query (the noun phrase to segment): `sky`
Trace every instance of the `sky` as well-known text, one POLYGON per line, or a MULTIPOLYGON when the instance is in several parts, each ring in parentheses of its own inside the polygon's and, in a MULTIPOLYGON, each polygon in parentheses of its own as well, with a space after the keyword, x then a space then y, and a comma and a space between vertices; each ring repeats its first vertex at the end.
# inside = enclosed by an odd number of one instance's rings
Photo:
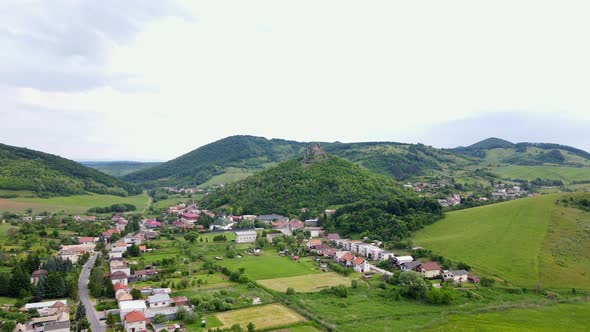
POLYGON ((0 11, 0 142, 57 154, 74 160, 169 160, 208 143, 232 135, 242 134, 306 141, 378 141, 419 142, 438 147, 464 146, 492 136, 518 141, 562 143, 590 150, 590 45, 587 34, 590 29, 590 5, 582 1, 435 1, 262 0, 170 1, 111 0, 93 1, 58 0, 1 0, 0 11))

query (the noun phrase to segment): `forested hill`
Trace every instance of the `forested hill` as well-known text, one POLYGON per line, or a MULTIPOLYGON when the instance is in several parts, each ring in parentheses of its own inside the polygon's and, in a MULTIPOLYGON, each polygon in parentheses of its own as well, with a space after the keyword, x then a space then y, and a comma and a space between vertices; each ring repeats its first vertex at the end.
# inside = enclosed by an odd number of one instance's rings
POLYGON ((129 194, 135 194, 140 192, 137 187, 125 183, 115 178, 67 159, 54 155, 23 148, 0 144, 0 189, 13 190, 30 190, 42 195, 65 195, 80 194, 88 192, 125 196, 129 194))
POLYGON ((490 138, 466 147, 460 147, 450 150, 457 154, 478 158, 488 161, 505 164, 529 166, 556 165, 560 165, 578 167, 583 167, 590 166, 590 153, 570 146, 548 143, 530 143, 526 142, 516 143, 512 143, 508 141, 496 138, 490 138))
MULTIPOLYGON (((161 186, 191 186, 200 185, 227 172, 231 168, 237 168, 246 175, 252 174, 287 160, 301 156, 308 143, 249 136, 232 136, 227 138, 211 143, 161 165, 129 174, 122 179, 148 187, 161 186)), ((457 155, 450 152, 418 144, 406 144, 390 142, 337 143, 320 143, 327 152, 358 164, 374 172, 388 176, 397 180, 404 180, 410 177, 443 172, 448 168, 471 163, 470 157, 457 155)), ((220 181, 226 183, 231 181, 220 181)))
POLYGON ((416 229, 441 217, 441 210, 436 201, 419 197, 411 191, 404 190, 390 178, 373 173, 353 163, 332 155, 325 155, 317 160, 295 159, 284 162, 277 166, 260 172, 246 179, 233 183, 218 191, 205 197, 200 203, 205 209, 230 208, 237 214, 254 214, 277 213, 298 216, 302 208, 309 208, 312 215, 319 215, 324 209, 336 207, 343 211, 331 225, 346 234, 368 232, 374 236, 381 237, 385 234, 397 234, 401 237, 416 229))
POLYGON ((119 178, 130 173, 144 169, 156 166, 161 164, 161 162, 147 162, 125 161, 82 161, 81 164, 88 167, 93 168, 102 172, 109 175, 119 178))
POLYGON ((132 173, 123 177, 124 180, 150 187, 161 186, 194 186, 206 182, 214 176, 222 174, 230 167, 249 169, 255 171, 302 154, 307 144, 297 142, 278 139, 269 140, 261 137, 245 136, 231 136, 201 147, 177 158, 154 167, 132 173))

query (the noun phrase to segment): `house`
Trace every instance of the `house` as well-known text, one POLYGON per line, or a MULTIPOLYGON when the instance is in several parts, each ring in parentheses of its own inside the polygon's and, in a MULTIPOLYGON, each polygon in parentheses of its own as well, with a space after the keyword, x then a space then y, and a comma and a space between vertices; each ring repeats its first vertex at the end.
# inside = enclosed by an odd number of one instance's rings
POLYGON ((134 276, 138 279, 146 280, 155 275, 158 274, 157 270, 153 269, 150 269, 146 270, 138 270, 134 272, 134 276))
POLYGON ((37 332, 46 331, 51 331, 64 332, 69 331, 69 310, 67 306, 67 300, 59 300, 55 301, 51 301, 36 303, 29 303, 25 305, 25 309, 28 310, 36 309, 40 317, 36 317, 26 322, 26 326, 24 331, 33 331, 37 332))
POLYGON ((120 292, 115 296, 118 302, 126 301, 130 301, 133 300, 133 296, 129 293, 125 292, 120 292))
POLYGON ((36 216, 35 219, 35 221, 41 221, 45 219, 45 216, 36 216))
POLYGON ((396 256, 398 257, 393 257, 391 258, 392 262, 396 265, 401 266, 401 264, 411 262, 413 261, 413 257, 411 256, 396 256))
POLYGON ((161 293, 162 294, 156 294, 148 297, 147 301, 149 305, 150 308, 169 307, 170 307, 171 303, 170 295, 161 293))
POLYGON ((270 233, 272 234, 268 234, 267 233, 266 238, 269 243, 273 243, 273 239, 277 237, 284 236, 284 234, 280 233, 270 233))
POLYGON ((117 272, 111 273, 110 277, 111 281, 113 284, 114 286, 116 283, 120 283, 123 285, 127 285, 128 283, 128 276, 125 272, 119 271, 115 271, 117 272))
POLYGON ((113 235, 116 234, 121 234, 121 230, 119 229, 108 229, 108 230, 104 232, 101 234, 103 238, 106 242, 110 242, 113 235))
POLYGON ((326 238, 329 241, 334 241, 339 240, 341 239, 339 235, 340 234, 335 233, 331 233, 327 235, 326 238))
POLYGON ((78 237, 78 239, 77 239, 79 244, 86 245, 93 244, 98 241, 98 238, 92 237, 78 237))
POLYGON ((341 263, 346 267, 351 267, 355 258, 355 257, 352 253, 348 252, 341 257, 341 263))
POLYGON ((190 305, 189 304, 189 301, 187 297, 185 296, 178 296, 172 298, 172 303, 173 303, 175 307, 186 306, 190 305))
POLYGON ((126 262, 121 261, 114 260, 109 263, 110 267, 110 272, 113 273, 117 272, 118 271, 124 272, 126 275, 130 275, 131 273, 129 266, 125 263, 126 262))
POLYGON ((446 271, 447 270, 443 271, 443 278, 446 280, 451 280, 456 283, 464 283, 468 281, 468 272, 464 270, 454 270, 446 271))
POLYGON ((274 229, 279 229, 288 228, 289 224, 289 222, 287 221, 272 221, 271 223, 271 227, 274 229))
POLYGON ((70 332, 70 323, 69 318, 68 320, 58 321, 49 322, 45 323, 43 327, 45 332, 70 332))
POLYGON ((189 221, 195 221, 199 220, 200 216, 200 215, 193 213, 182 213, 180 216, 182 220, 189 221))
POLYGON ((275 214, 269 214, 267 215, 259 215, 256 219, 261 221, 268 222, 276 221, 287 222, 289 221, 289 218, 281 215, 275 214))
POLYGON ((322 235, 323 231, 323 227, 306 227, 305 226, 304 231, 309 231, 310 233, 310 237, 312 238, 319 237, 322 235))
POLYGON ((320 239, 311 239, 307 242, 306 246, 308 251, 314 249, 318 249, 315 247, 322 245, 322 240, 320 239))
POLYGON ((468 276, 468 281, 471 283, 478 284, 480 283, 480 279, 476 276, 468 276))
POLYGON ((299 220, 294 219, 289 222, 289 227, 291 230, 304 229, 305 226, 303 222, 299 220))
POLYGON ((147 323, 147 320, 143 311, 132 311, 128 313, 123 316, 124 327, 126 332, 140 332, 147 331, 146 327, 147 323))
POLYGON ((156 228, 161 227, 161 222, 158 221, 153 219, 148 219, 147 221, 146 219, 145 226, 148 228, 156 228))
POLYGON ((26 221, 32 221, 33 219, 33 217, 31 216, 26 216, 21 220, 26 221))
POLYGON ((122 320, 125 316, 127 314, 134 311, 138 311, 144 314, 145 314, 147 308, 144 300, 132 300, 132 301, 128 301, 118 302, 120 318, 121 316, 122 320))
POLYGON ((370 270, 369 264, 367 262, 363 257, 358 257, 353 260, 353 267, 355 271, 360 273, 369 272, 370 270))
POLYGON ((414 262, 407 262, 400 264, 400 270, 403 272, 411 271, 415 271, 419 268, 422 263, 417 261, 412 261, 414 262))
POLYGON ((420 272, 424 278, 434 278, 441 275, 441 270, 439 265, 435 262, 428 262, 421 264, 419 268, 418 267, 418 272, 420 272))
POLYGON ((48 271, 43 269, 39 269, 32 272, 30 280, 32 284, 36 286, 42 276, 47 277, 48 273, 48 271))
POLYGON ((235 239, 235 243, 252 243, 256 241, 257 235, 256 231, 238 231, 236 232, 235 233, 236 237, 235 239))
POLYGON ((142 243, 142 238, 137 236, 129 236, 131 237, 127 237, 123 238, 124 243, 128 245, 132 245, 133 244, 138 245, 142 243))
POLYGON ((67 301, 68 300, 65 299, 61 300, 47 301, 43 302, 29 303, 25 304, 24 308, 28 311, 32 309, 35 309, 40 310, 46 308, 52 307, 53 306, 57 303, 59 302, 65 306, 67 306, 67 301))

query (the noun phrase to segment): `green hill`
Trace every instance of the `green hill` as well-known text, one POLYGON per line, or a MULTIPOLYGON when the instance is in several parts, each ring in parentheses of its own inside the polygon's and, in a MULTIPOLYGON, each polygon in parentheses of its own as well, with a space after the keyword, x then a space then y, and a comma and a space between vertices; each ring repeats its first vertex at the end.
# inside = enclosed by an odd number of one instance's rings
POLYGON ((321 213, 325 209, 338 206, 338 212, 328 226, 340 230, 344 235, 368 232, 376 237, 388 239, 407 236, 410 232, 438 219, 441 214, 440 206, 433 200, 421 198, 410 191, 404 190, 390 178, 375 174, 359 166, 338 157, 322 153, 310 160, 309 154, 304 158, 290 160, 240 181, 233 183, 218 191, 205 197, 200 203, 204 208, 213 209, 231 207, 235 213, 255 214, 276 213, 299 216, 301 208, 309 208, 312 215, 321 213))
POLYGON ((415 234, 414 243, 454 260, 459 260, 471 265, 477 273, 498 277, 518 286, 532 286, 539 285, 550 288, 590 288, 590 213, 574 208, 556 204, 558 200, 569 197, 559 194, 523 199, 448 213, 444 220, 431 225, 415 234))
POLYGON ((106 174, 119 178, 130 173, 145 169, 156 166, 161 164, 161 162, 146 162, 124 161, 84 161, 79 163, 83 165, 100 171, 106 174))
POLYGON ((471 145, 466 148, 466 149, 473 150, 484 149, 505 148, 510 148, 514 147, 515 144, 506 140, 505 140, 498 138, 492 137, 471 145))
MULTIPOLYGON (((232 136, 206 145, 173 160, 151 168, 131 173, 122 178, 125 180, 148 187, 161 186, 184 186, 211 185, 230 182, 236 179, 240 179, 284 161, 301 156, 308 143, 249 136, 232 136), (224 176, 230 172, 232 176, 224 176)), ((404 180, 414 176, 437 175, 445 173, 450 168, 471 163, 470 157, 454 154, 450 152, 422 145, 406 144, 389 142, 342 143, 320 143, 327 152, 358 164, 372 171, 400 180, 404 180)))
POLYGON ((67 159, 57 156, 32 150, 0 144, 0 189, 13 190, 30 190, 42 196, 83 194, 87 192, 123 196, 140 192, 136 187, 125 183, 115 178, 67 159))

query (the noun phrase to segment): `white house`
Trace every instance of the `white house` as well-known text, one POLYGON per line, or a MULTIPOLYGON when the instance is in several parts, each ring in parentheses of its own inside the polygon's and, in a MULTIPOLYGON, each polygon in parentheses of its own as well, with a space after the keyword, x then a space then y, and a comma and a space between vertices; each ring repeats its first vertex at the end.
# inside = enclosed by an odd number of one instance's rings
MULTIPOLYGON (((146 319, 145 314, 141 311, 131 311, 124 316, 123 319, 125 330, 127 332, 136 332, 147 331, 146 326, 146 319)), ((132 301, 127 301, 127 303, 132 301)))
POLYGON ((118 303, 119 307, 119 313, 122 321, 123 320, 124 320, 125 315, 133 311, 137 311, 143 313, 141 314, 145 314, 147 308, 145 302, 142 300, 135 300, 131 301, 126 301, 120 302, 118 303))
POLYGON ((366 260, 362 257, 358 257, 354 259, 353 263, 353 267, 356 272, 363 273, 368 272, 370 271, 370 267, 366 260))
POLYGON ((235 239, 235 243, 251 243, 256 241, 257 235, 256 231, 236 231, 235 233, 236 237, 235 239))
POLYGON ((453 280, 453 282, 458 283, 464 283, 468 281, 468 272, 464 270, 456 270, 446 271, 447 270, 443 271, 443 278, 446 280, 453 280))
POLYGON ((150 309, 151 308, 170 307, 171 303, 170 297, 168 294, 160 293, 161 294, 157 294, 150 296, 149 296, 147 301, 149 305, 150 309))
POLYGON ((397 256, 393 258, 396 264, 399 265, 403 264, 404 263, 408 263, 413 261, 413 257, 411 256, 397 256))

